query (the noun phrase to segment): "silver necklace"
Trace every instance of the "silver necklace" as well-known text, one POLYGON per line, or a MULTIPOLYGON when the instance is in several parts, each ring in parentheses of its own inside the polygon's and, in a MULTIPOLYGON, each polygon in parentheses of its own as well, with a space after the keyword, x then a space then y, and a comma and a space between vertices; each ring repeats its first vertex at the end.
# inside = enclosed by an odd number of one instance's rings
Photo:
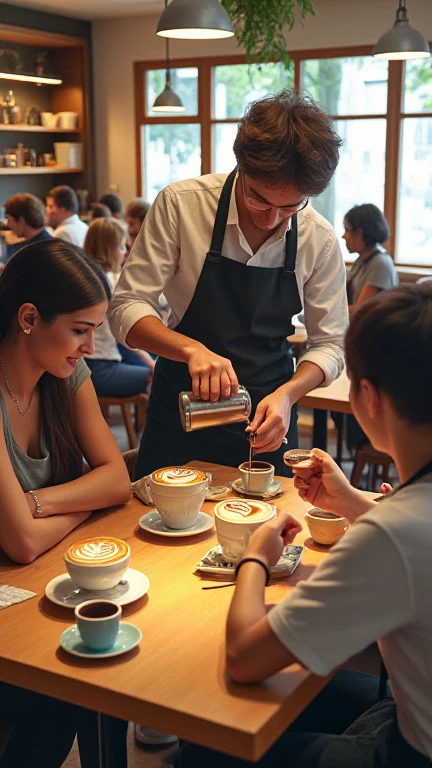
POLYGON ((34 390, 31 395, 29 404, 26 411, 24 413, 21 409, 18 401, 15 397, 11 389, 5 369, 3 363, 2 359, 0 357, 0 365, 5 382, 8 391, 21 417, 25 417, 29 410, 32 402, 34 390))

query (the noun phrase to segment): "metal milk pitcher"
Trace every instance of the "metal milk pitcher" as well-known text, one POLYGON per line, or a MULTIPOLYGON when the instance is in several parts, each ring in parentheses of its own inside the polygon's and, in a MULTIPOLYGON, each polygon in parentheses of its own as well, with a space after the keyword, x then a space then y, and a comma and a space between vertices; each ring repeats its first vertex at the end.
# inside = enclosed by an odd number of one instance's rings
POLYGON ((204 401, 192 392, 180 392, 179 397, 179 406, 181 419, 183 428, 187 432, 208 427, 218 426, 235 422, 248 421, 251 411, 251 400, 248 391, 241 385, 237 394, 227 399, 221 399, 215 402, 204 401))

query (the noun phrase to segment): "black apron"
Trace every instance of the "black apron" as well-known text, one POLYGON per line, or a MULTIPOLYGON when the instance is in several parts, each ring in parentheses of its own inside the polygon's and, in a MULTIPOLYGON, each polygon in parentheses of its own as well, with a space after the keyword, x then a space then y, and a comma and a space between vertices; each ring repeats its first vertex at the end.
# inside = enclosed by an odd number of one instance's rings
MULTIPOLYGON (((226 179, 219 202, 210 246, 191 302, 183 318, 174 330, 200 342, 213 352, 230 359, 239 381, 250 392, 253 414, 260 400, 291 379, 293 372, 293 359, 287 337, 293 333, 292 317, 302 310, 295 274, 297 246, 297 215, 292 215, 291 230, 287 233, 284 266, 279 268, 251 267, 221 255, 232 191, 236 175, 234 170, 226 179)), ((191 378, 186 364, 159 357, 156 363, 144 430, 135 473, 138 478, 164 466, 181 465, 194 460, 237 466, 248 458, 249 444, 244 422, 199 430, 187 433, 182 429, 178 401, 179 391, 191 391, 191 378)), ((273 452, 259 455, 260 460, 271 461, 279 475, 288 474, 282 458, 284 451, 298 446, 297 413, 294 405, 287 437, 288 444, 273 452)))

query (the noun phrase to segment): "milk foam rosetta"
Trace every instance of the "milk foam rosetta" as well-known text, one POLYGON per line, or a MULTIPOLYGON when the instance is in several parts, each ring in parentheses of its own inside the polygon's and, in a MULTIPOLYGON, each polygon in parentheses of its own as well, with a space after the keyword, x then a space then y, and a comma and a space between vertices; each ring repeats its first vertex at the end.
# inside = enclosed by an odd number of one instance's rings
POLYGON ((129 549, 127 543, 122 540, 112 537, 102 537, 83 540, 72 544, 67 550, 65 555, 66 559, 73 563, 80 565, 103 565, 118 562, 128 555, 129 549))
POLYGON ((189 485, 199 483, 204 481, 208 478, 205 473, 199 470, 193 468, 177 467, 166 467, 158 470, 152 473, 152 479, 158 483, 172 485, 189 485))
POLYGON ((271 510, 267 505, 256 500, 250 501, 237 500, 233 499, 224 501, 217 505, 217 510, 219 517, 226 520, 236 522, 245 522, 265 520, 269 518, 271 510))

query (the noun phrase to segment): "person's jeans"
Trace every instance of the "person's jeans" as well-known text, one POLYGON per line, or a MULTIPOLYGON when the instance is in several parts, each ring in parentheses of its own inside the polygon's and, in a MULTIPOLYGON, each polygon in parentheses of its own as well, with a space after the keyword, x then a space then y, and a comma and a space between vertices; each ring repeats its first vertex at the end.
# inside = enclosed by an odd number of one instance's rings
POLYGON ((253 763, 189 744, 184 747, 177 758, 176 768, 245 768, 250 765, 262 768, 334 768, 431 768, 432 762, 412 748, 401 736, 397 725, 395 701, 390 697, 377 703, 378 679, 372 676, 344 670, 333 679, 273 746, 259 762, 253 763))
POLYGON ((97 395, 102 396, 123 397, 132 396, 141 393, 146 393, 150 370, 148 366, 137 356, 138 362, 131 365, 122 361, 111 361, 107 360, 86 358, 86 362, 92 373, 92 381, 97 395))

